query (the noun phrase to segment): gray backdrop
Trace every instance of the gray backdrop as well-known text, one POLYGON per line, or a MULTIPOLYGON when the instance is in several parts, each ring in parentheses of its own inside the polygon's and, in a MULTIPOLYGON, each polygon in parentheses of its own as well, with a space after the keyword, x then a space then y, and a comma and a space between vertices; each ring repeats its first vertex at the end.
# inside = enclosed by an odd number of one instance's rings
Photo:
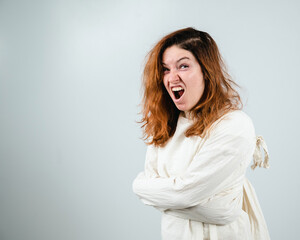
POLYGON ((245 110, 253 119, 257 133, 263 135, 269 148, 271 169, 248 170, 247 174, 255 188, 269 228, 272 239, 296 239, 300 235, 299 220, 299 154, 297 141, 299 137, 299 80, 300 4, 297 0, 218 1, 214 0, 198 1, 157 0, 153 1, 98 1, 94 0, 52 1, 34 1, 0 0, 0 240, 87 240, 112 239, 149 240, 160 239, 160 212, 153 208, 143 205, 132 192, 132 182, 144 165, 145 146, 141 139, 142 133, 136 121, 139 120, 140 84, 145 55, 160 38, 171 31, 190 26, 209 32, 216 41, 233 77, 244 88, 241 92, 245 103, 245 110))

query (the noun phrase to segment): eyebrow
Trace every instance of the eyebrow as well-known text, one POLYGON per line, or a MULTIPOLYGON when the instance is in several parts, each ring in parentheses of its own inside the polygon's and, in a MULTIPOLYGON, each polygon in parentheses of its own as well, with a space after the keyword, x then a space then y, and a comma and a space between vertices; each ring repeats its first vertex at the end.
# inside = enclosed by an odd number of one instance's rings
MULTIPOLYGON (((191 60, 187 57, 183 57, 176 61, 176 63, 177 63, 184 59, 186 59, 191 60)), ((166 64, 162 62, 163 65, 167 65, 166 64)))

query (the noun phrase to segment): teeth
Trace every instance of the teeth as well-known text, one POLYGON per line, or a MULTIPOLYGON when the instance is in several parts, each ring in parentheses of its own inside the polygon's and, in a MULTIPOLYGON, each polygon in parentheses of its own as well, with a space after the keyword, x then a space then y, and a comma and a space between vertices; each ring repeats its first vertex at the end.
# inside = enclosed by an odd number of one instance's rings
POLYGON ((171 91, 179 91, 184 89, 181 87, 175 87, 171 89, 173 90, 171 91))

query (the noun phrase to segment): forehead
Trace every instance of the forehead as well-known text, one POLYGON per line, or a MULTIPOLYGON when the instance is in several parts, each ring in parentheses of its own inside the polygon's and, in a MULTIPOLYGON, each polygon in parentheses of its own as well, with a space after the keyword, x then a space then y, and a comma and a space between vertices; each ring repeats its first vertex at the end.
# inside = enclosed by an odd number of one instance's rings
POLYGON ((187 50, 177 47, 179 46, 173 45, 165 50, 162 57, 162 62, 165 64, 170 64, 175 63, 180 59, 184 57, 186 57, 193 61, 195 61, 196 60, 191 52, 187 50))

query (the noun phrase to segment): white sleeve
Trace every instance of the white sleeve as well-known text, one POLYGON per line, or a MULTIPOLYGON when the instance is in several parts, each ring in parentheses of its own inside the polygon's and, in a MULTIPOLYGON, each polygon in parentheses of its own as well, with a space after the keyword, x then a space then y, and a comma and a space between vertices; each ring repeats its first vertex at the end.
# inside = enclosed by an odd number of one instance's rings
POLYGON ((156 149, 153 145, 149 145, 147 148, 145 163, 144 169, 145 175, 146 177, 151 178, 155 178, 159 177, 159 175, 157 169, 157 147, 156 149))
POLYGON ((236 191, 231 193, 227 192, 215 198, 209 199, 209 206, 206 206, 206 204, 199 203, 199 204, 195 206, 182 209, 157 209, 162 211, 166 214, 185 219, 189 219, 191 220, 198 221, 211 224, 228 224, 232 222, 238 218, 242 212, 243 194, 243 188, 241 187, 240 191, 236 191))
POLYGON ((216 194, 229 187, 228 183, 233 172, 237 169, 243 161, 250 161, 249 156, 251 157, 254 151, 255 135, 252 123, 245 118, 239 118, 224 119, 212 130, 211 134, 194 158, 187 170, 182 176, 167 178, 162 178, 158 176, 154 178, 147 177, 144 172, 139 173, 133 183, 133 191, 139 196, 143 203, 162 209, 180 209, 189 208, 198 205, 204 200, 216 194))

